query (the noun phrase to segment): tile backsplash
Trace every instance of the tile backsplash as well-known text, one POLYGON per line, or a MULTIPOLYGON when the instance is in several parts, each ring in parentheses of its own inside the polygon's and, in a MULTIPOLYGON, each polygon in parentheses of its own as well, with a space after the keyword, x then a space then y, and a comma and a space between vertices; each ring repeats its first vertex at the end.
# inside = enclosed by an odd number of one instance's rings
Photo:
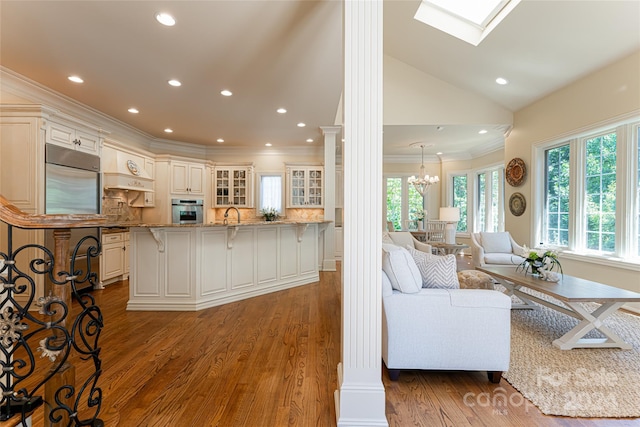
POLYGON ((132 207, 128 205, 128 195, 126 191, 122 190, 105 190, 102 203, 102 214, 107 216, 110 221, 119 222, 141 222, 142 216, 142 208, 136 207, 132 207))

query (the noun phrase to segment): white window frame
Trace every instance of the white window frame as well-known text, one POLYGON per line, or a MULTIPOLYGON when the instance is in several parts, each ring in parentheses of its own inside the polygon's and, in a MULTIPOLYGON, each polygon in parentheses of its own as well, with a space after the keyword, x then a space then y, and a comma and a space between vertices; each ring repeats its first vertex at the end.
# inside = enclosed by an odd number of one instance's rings
POLYGON ((469 238, 473 230, 474 230, 476 206, 474 192, 474 180, 473 178, 474 172, 468 169, 466 170, 461 170, 449 172, 447 174, 446 197, 448 207, 449 206, 453 206, 454 193, 453 188, 453 181, 454 177, 462 176, 466 176, 467 180, 467 231, 465 232, 456 231, 456 238, 469 238))
POLYGON ((273 172, 263 171, 256 173, 256 183, 255 188, 257 188, 256 195, 256 217, 262 217, 261 209, 262 201, 262 184, 261 186, 263 176, 276 176, 280 177, 281 181, 281 206, 279 207, 280 217, 286 217, 285 202, 286 195, 285 190, 285 174, 279 171, 273 172))
MULTIPOLYGON (((385 174, 383 177, 383 222, 386 230, 387 216, 387 180, 391 178, 401 179, 401 198, 402 202, 401 207, 401 224, 402 230, 406 231, 405 228, 405 224, 408 224, 409 219, 409 188, 411 184, 408 183, 408 179, 413 175, 405 174, 385 174)), ((429 190, 423 198, 423 210, 426 210, 425 206, 429 206, 429 199, 431 190, 429 190)))
POLYGON ((532 161, 531 170, 532 184, 531 211, 532 218, 540 218, 531 222, 532 243, 542 242, 544 226, 543 220, 544 216, 545 178, 545 151, 569 143, 570 147, 569 234, 569 245, 563 248, 563 257, 597 264, 630 269, 640 271, 640 257, 633 254, 633 244, 637 247, 638 227, 635 215, 639 201, 637 182, 638 164, 637 154, 640 123, 637 113, 624 117, 620 117, 562 135, 550 140, 538 142, 532 145, 532 161), (585 236, 585 178, 586 140, 610 132, 616 132, 616 247, 614 253, 600 252, 586 249, 585 236))
POLYGON ((498 192, 499 196, 498 201, 498 231, 504 231, 505 227, 504 212, 504 163, 491 165, 480 169, 475 170, 473 177, 474 184, 474 194, 476 198, 474 201, 474 212, 475 214, 477 202, 480 196, 478 192, 479 186, 479 175, 483 174, 485 178, 485 226, 483 230, 478 223, 480 216, 474 215, 476 219, 473 228, 474 232, 489 231, 493 231, 493 217, 488 215, 491 211, 491 196, 493 187, 493 183, 491 179, 491 175, 494 171, 498 171, 498 192))

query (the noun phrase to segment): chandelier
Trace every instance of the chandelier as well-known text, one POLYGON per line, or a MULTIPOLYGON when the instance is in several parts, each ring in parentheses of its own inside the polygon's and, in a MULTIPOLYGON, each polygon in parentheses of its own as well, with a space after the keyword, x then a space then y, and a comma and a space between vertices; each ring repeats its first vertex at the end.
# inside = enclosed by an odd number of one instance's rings
POLYGON ((431 185, 435 184, 439 182, 439 176, 430 176, 425 174, 424 157, 424 150, 425 144, 420 142, 420 146, 422 150, 422 162, 420 168, 419 177, 411 176, 408 180, 409 183, 413 185, 420 195, 424 197, 431 185))

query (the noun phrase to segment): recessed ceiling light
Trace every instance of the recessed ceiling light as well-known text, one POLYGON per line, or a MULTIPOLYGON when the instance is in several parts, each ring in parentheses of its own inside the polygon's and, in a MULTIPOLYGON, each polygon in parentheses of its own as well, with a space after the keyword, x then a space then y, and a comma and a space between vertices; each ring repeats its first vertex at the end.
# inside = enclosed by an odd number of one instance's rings
POLYGON ((139 112, 139 110, 133 107, 131 108, 129 108, 128 111, 129 112, 133 114, 138 114, 139 112))
POLYGON ((288 111, 284 108, 278 108, 277 111, 278 113, 283 114, 287 112, 288 111))
POLYGON ((227 96, 232 96, 232 92, 228 90, 225 89, 225 90, 220 91, 221 95, 225 96, 229 97, 227 96))
POLYGON ((69 80, 75 83, 82 83, 84 82, 83 79, 78 76, 74 75, 70 76, 69 75, 68 80, 69 80))
POLYGON ((301 122, 296 125, 299 127, 305 127, 306 125, 305 123, 301 122))
POLYGON ((508 80, 504 78, 500 77, 496 79, 496 83, 500 85, 504 85, 508 84, 508 80))
POLYGON ((220 138, 218 138, 217 141, 219 143, 223 143, 224 141, 224 139, 220 138))
POLYGON ((265 143, 265 146, 270 147, 273 145, 270 143, 265 143))
POLYGON ((177 87, 181 86, 182 83, 178 80, 174 79, 172 79, 168 81, 168 84, 172 86, 177 87))
POLYGON ((441 155, 444 153, 440 152, 437 152, 436 155, 441 155))
POLYGON ((479 131, 479 134, 486 134, 488 131, 484 129, 483 129, 479 131))
POLYGON ((313 142, 313 139, 310 138, 306 140, 306 142, 311 143, 313 142))
POLYGON ((174 26, 176 22, 175 20, 170 14, 166 13, 157 13, 155 17, 157 21, 163 25, 168 26, 174 26))
POLYGON ((172 133, 174 131, 170 128, 166 128, 165 130, 164 128, 164 132, 168 133, 172 133))

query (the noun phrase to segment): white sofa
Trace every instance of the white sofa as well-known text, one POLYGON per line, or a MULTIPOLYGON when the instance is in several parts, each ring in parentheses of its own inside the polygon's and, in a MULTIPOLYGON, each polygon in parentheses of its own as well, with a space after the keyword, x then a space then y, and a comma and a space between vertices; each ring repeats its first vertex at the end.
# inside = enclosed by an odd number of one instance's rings
POLYGON ((482 232, 480 233, 471 233, 471 242, 472 258, 474 267, 491 266, 499 267, 502 266, 516 266, 526 260, 521 255, 523 251, 523 247, 517 244, 509 232, 482 232))
POLYGON ((508 370, 510 357, 510 321, 511 299, 501 292, 482 289, 433 289, 421 288, 414 293, 404 293, 399 290, 394 290, 387 274, 382 271, 382 357, 392 380, 397 380, 401 369, 487 371, 490 380, 496 383, 500 381, 502 371, 508 370))

